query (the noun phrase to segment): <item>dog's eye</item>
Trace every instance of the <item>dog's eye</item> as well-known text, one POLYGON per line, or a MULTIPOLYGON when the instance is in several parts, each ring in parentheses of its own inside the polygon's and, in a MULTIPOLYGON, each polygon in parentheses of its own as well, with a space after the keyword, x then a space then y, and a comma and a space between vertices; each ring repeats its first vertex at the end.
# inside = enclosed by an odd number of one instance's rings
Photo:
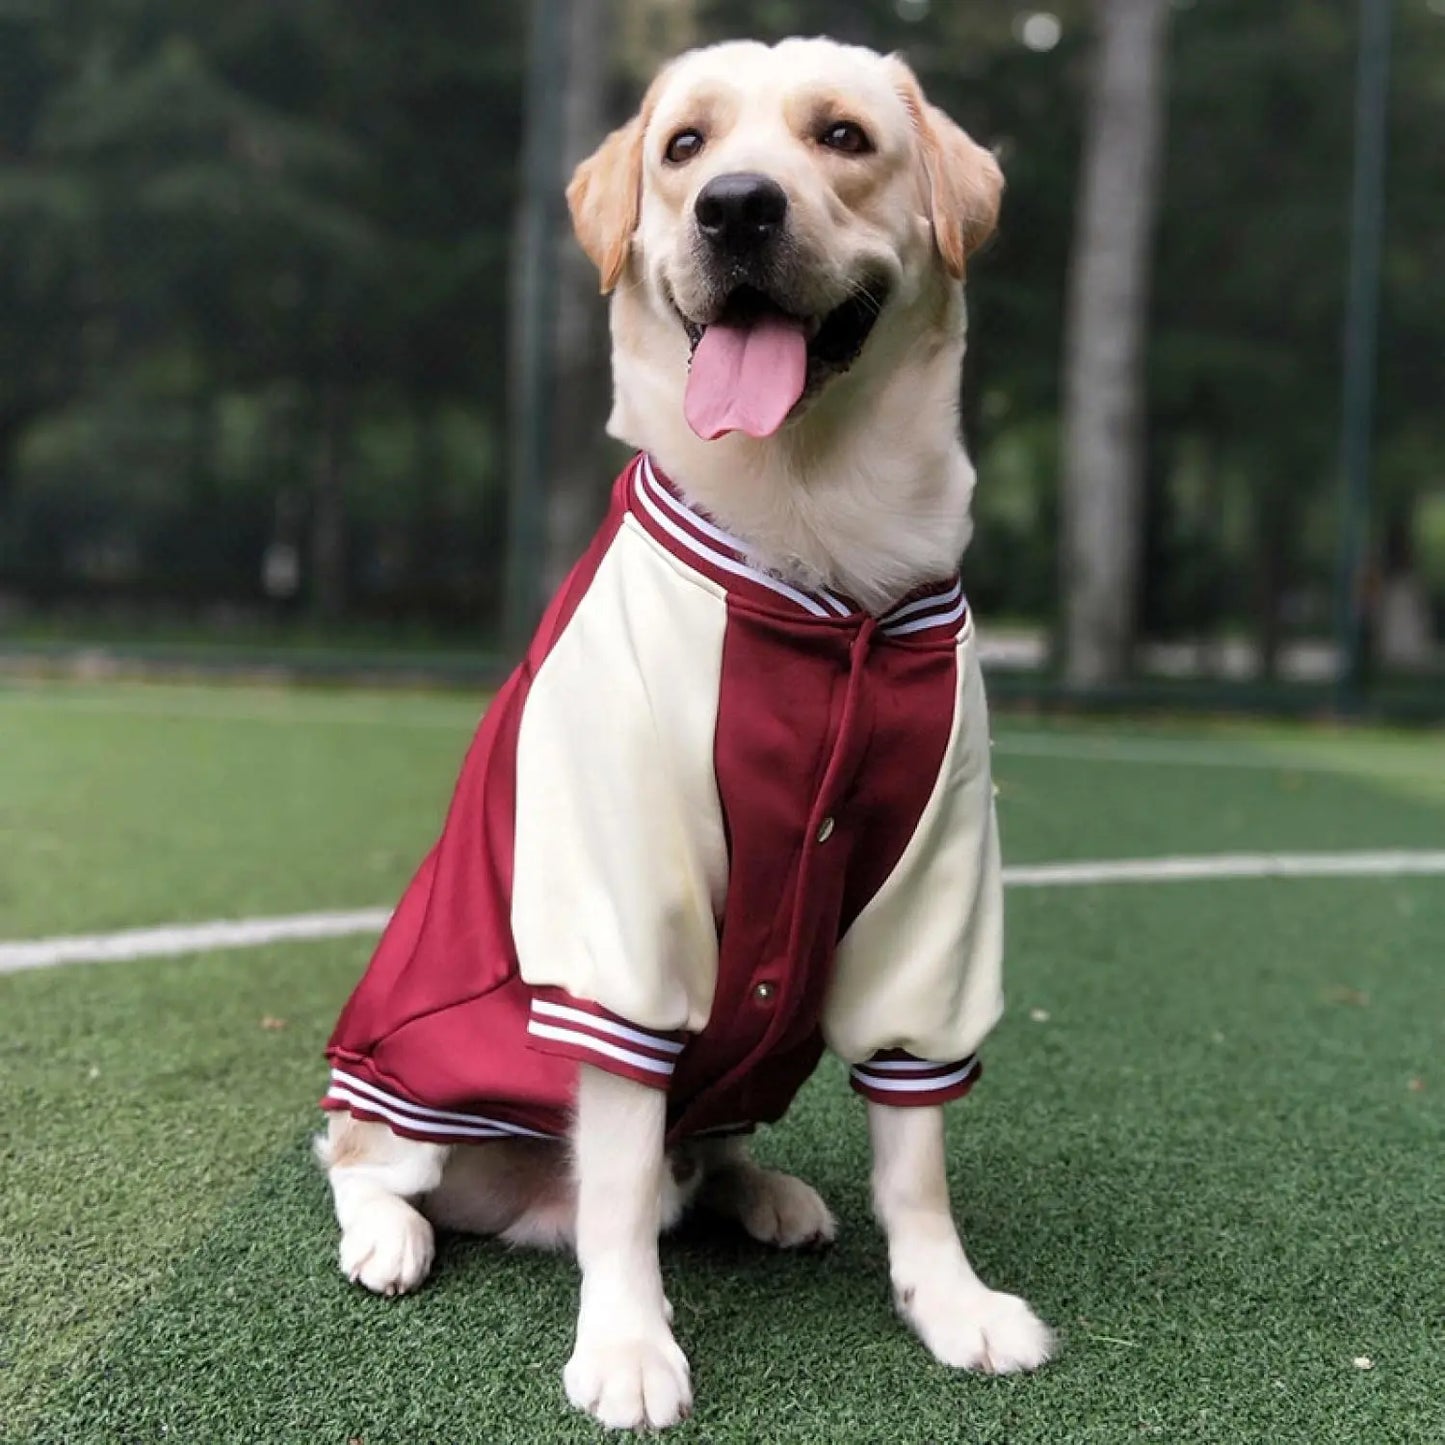
POLYGON ((866 132, 857 123, 846 121, 829 125, 820 134, 818 138, 820 144, 827 148, 847 154, 856 155, 866 154, 873 150, 873 145, 866 132))
POLYGON ((694 129, 688 128, 675 133, 668 142, 664 154, 666 161, 675 165, 681 165, 694 158, 703 148, 704 138, 700 132, 694 129))

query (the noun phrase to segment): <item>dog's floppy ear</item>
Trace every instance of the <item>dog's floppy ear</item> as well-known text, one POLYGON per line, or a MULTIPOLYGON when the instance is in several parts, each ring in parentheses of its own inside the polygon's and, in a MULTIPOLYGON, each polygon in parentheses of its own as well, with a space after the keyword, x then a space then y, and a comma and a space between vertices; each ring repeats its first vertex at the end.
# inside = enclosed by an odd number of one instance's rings
POLYGON ((895 85, 913 121, 921 162, 926 175, 935 243, 948 272, 958 280, 964 276, 967 257, 978 249, 995 230, 1004 187, 1004 178, 993 153, 975 142, 941 110, 927 102, 911 69, 897 55, 892 57, 895 85))
POLYGON ((640 213, 643 163, 643 139, 660 87, 660 75, 648 90, 638 114, 607 137, 593 154, 578 164, 566 193, 574 230, 582 249, 598 269, 603 295, 614 289, 623 272, 640 213))

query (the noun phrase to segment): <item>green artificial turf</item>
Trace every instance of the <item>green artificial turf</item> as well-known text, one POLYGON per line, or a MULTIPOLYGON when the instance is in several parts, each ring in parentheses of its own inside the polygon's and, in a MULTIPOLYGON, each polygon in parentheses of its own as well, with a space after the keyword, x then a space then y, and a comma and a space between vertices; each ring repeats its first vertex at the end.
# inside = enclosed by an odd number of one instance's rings
MULTIPOLYGON (((1024 1292, 1064 1338, 1059 1360, 1034 1378, 978 1380, 937 1367, 891 1315, 880 1241, 869 1219, 863 1109, 830 1063, 758 1151, 816 1183, 841 1217, 840 1243, 824 1257, 779 1258, 719 1228, 690 1223, 663 1251, 679 1339, 692 1359, 698 1409, 678 1441, 896 1442, 1175 1441, 1441 1442, 1445 1429, 1445 878, 1185 883, 1010 892, 1009 1015, 989 1045, 986 1082, 950 1115, 952 1180, 975 1264, 992 1283, 1024 1292)), ((376 1301, 340 1278, 326 1192, 307 1155, 325 1035, 369 948, 357 939, 0 976, 0 1438, 17 1441, 499 1442, 596 1439, 561 1398, 576 1286, 570 1262, 464 1239, 445 1242, 431 1283, 413 1299, 376 1301)), ((116 687, 0 693, 0 939, 391 902, 436 829, 478 706, 469 698, 116 687)), ((1016 862, 1232 851, 1445 847, 1445 745, 1439 735, 1345 734, 1282 728, 1025 724, 1001 719, 996 756, 1007 859, 1016 862)))

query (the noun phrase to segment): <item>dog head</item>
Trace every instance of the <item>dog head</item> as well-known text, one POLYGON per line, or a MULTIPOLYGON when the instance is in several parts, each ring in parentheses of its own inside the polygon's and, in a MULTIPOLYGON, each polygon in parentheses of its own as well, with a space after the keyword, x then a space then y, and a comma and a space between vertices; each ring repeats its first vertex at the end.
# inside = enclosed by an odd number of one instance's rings
POLYGON ((567 194, 578 239, 598 268, 604 292, 614 291, 614 344, 620 360, 632 362, 648 405, 680 406, 693 432, 707 440, 735 430, 760 439, 820 408, 839 376, 892 363, 931 329, 962 328, 956 300, 968 256, 990 235, 1004 184, 995 159, 925 99, 913 74, 900 59, 824 40, 790 40, 773 47, 742 41, 691 52, 666 67, 648 90, 639 113, 579 166, 567 194))

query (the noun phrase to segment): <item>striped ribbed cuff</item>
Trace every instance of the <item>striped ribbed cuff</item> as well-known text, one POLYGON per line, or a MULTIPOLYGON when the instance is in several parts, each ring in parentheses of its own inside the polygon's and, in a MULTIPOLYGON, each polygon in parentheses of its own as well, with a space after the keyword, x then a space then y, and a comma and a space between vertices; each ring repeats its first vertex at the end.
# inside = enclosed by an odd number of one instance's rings
POLYGON ((893 1106, 914 1106, 942 1104, 965 1095, 981 1075, 982 1065, 976 1055, 952 1062, 941 1063, 919 1059, 901 1050, 887 1050, 852 1068, 850 1076, 853 1089, 872 1102, 893 1106))
POLYGON ((641 1027, 615 1015, 596 1004, 574 998, 559 989, 538 990, 532 999, 527 1030, 529 1047, 544 1053, 571 1058, 656 1088, 667 1089, 687 1038, 684 1031, 664 1032, 641 1027))

